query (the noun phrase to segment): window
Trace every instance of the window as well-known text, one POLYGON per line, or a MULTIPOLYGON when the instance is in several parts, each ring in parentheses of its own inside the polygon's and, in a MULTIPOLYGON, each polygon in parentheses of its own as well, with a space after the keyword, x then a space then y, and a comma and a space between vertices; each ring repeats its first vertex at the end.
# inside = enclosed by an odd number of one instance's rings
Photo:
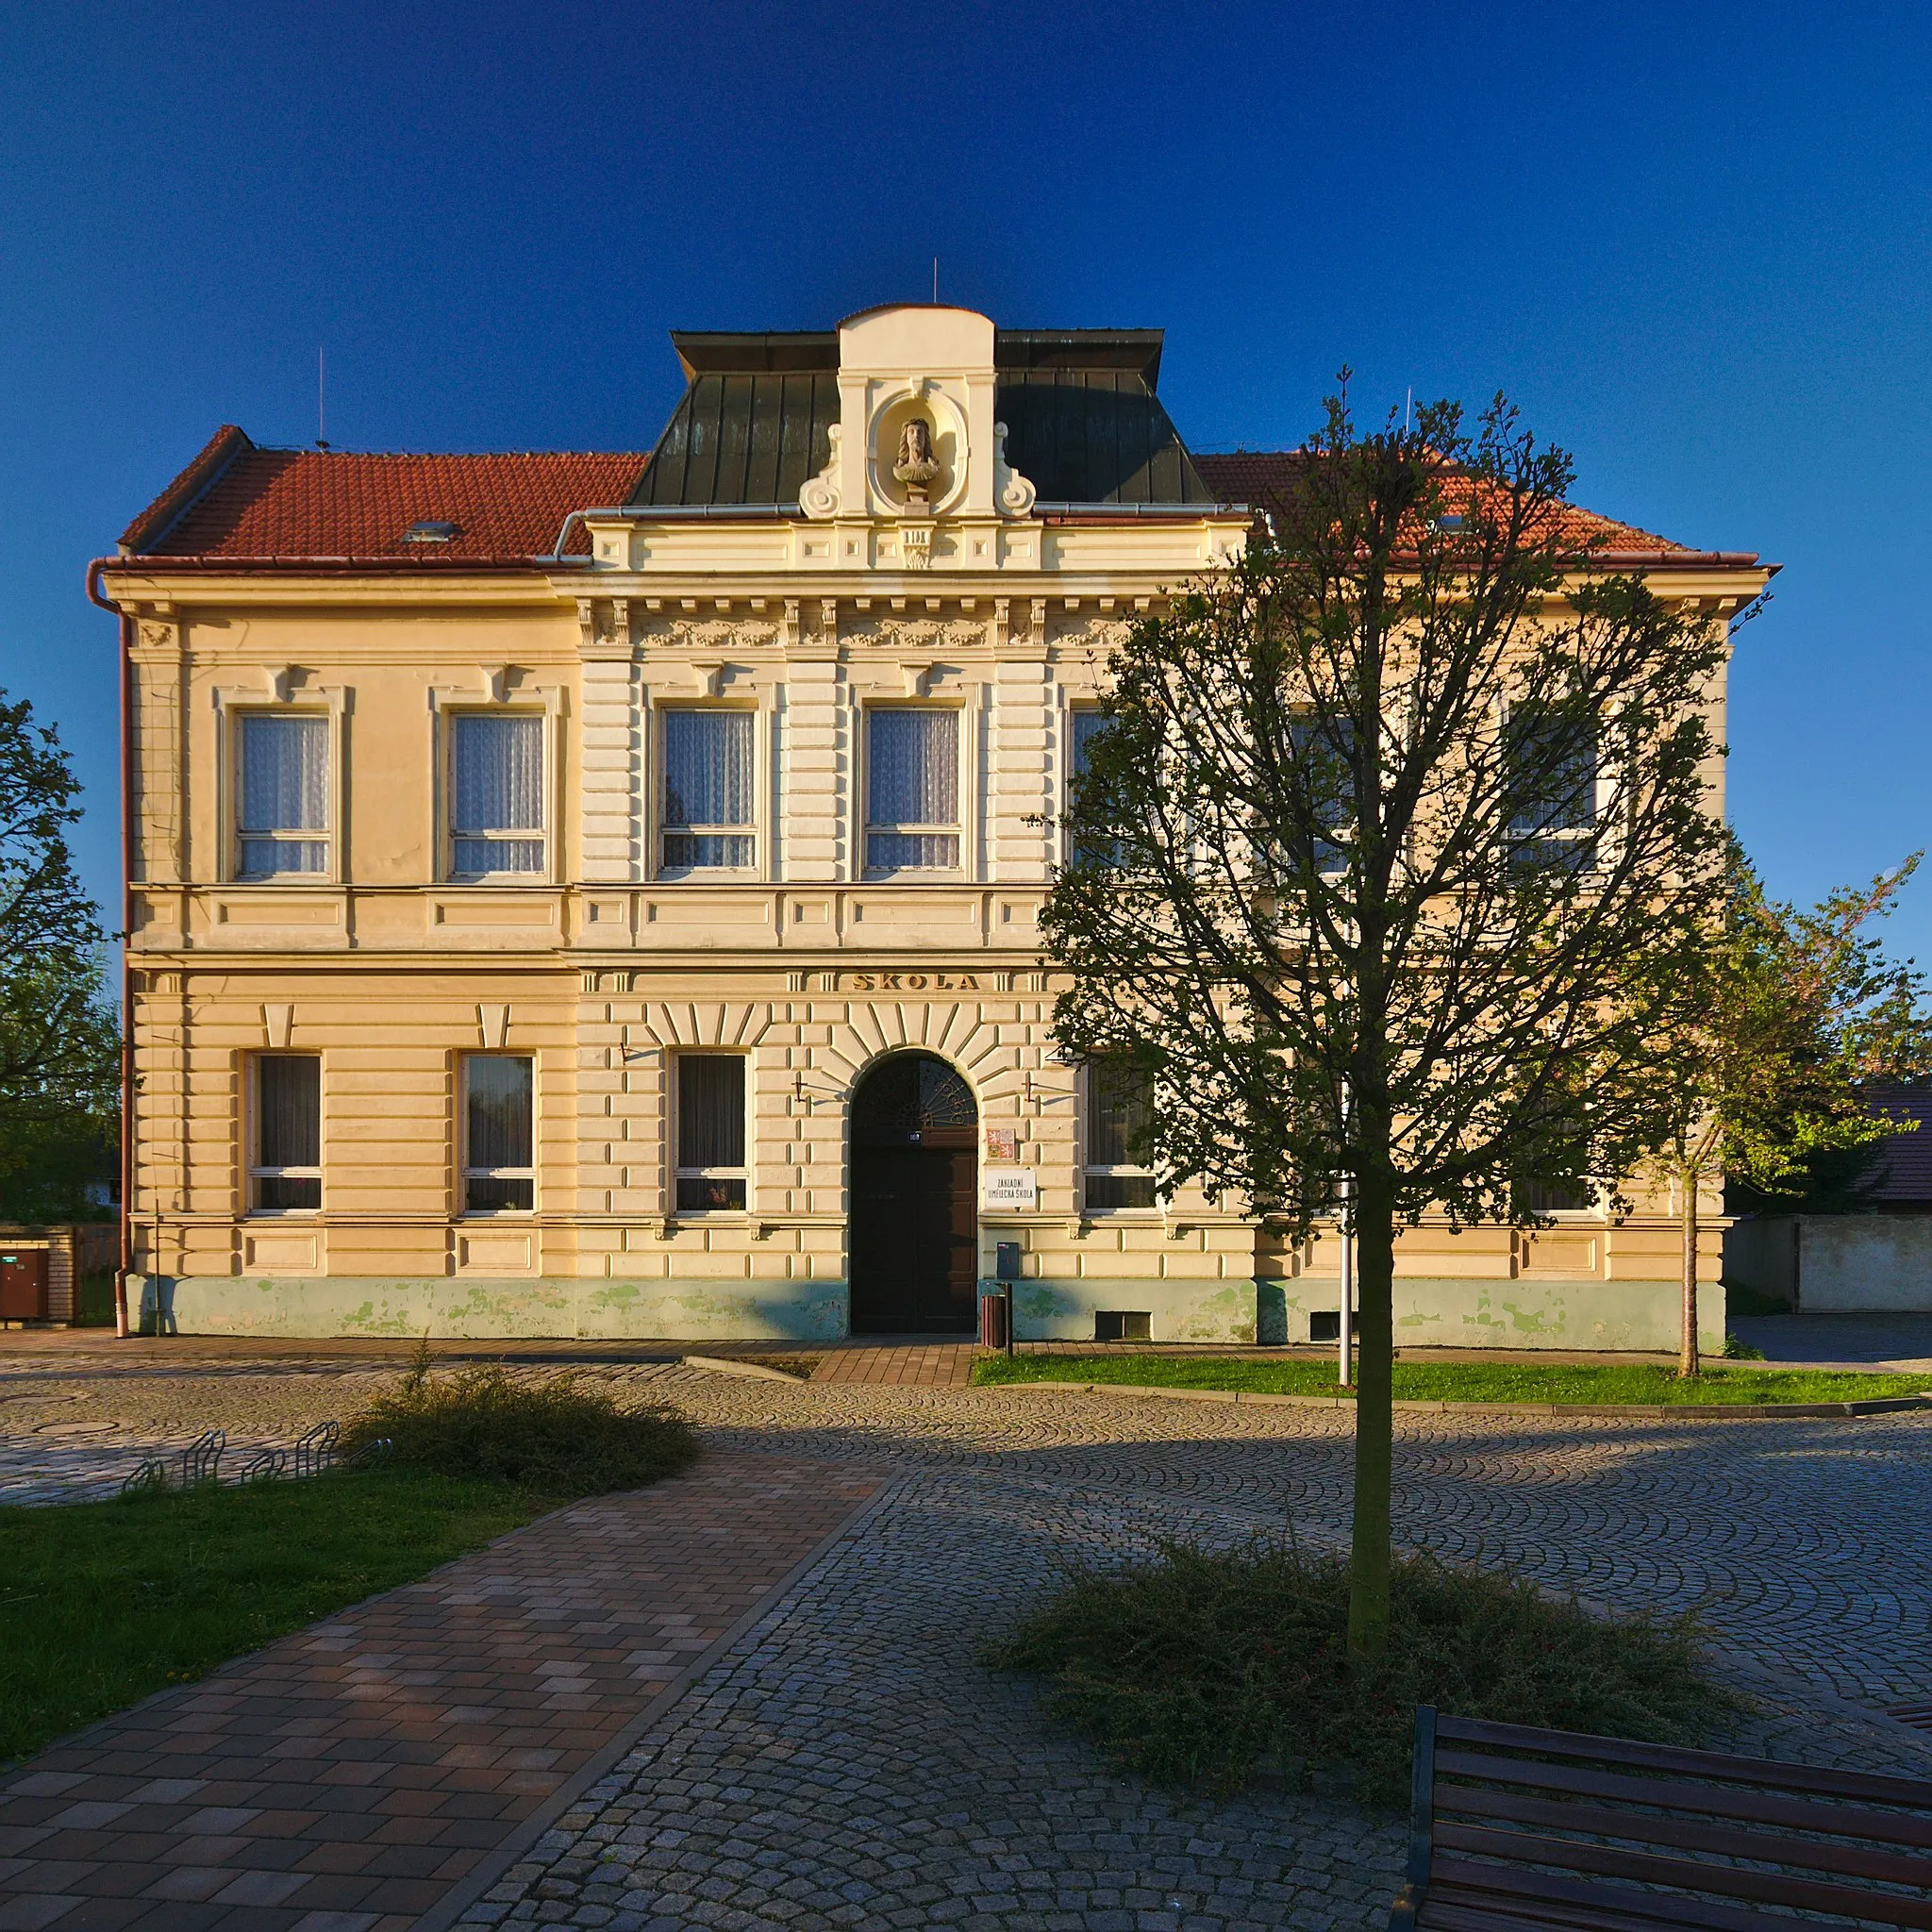
POLYGON ((328 870, 328 719, 321 716, 244 712, 238 720, 237 876, 243 879, 325 874, 328 870))
POLYGON ((1109 1057, 1090 1062, 1087 1071, 1085 1206, 1091 1210, 1153 1208, 1156 1204, 1155 1178, 1140 1161, 1138 1152, 1152 1118, 1152 1084, 1146 1072, 1125 1057, 1109 1057))
MULTIPOLYGON (((1074 708, 1070 714, 1070 754, 1067 807, 1070 818, 1078 781, 1088 772, 1090 749, 1093 740, 1108 721, 1106 713, 1098 708, 1089 706, 1074 708)), ((1103 838, 1076 841, 1070 837, 1066 844, 1069 862, 1083 861, 1095 865, 1119 864, 1116 841, 1103 838)))
POLYGON ((745 1147, 745 1059, 741 1054, 680 1054, 675 1060, 676 1128, 675 1208, 679 1213, 724 1209, 742 1210, 746 1205, 745 1147))
POLYGON ((662 868, 666 870, 749 868, 756 861, 753 824, 755 717, 748 711, 670 710, 663 715, 662 868))
POLYGON ((1595 1206, 1593 1193, 1587 1186, 1521 1179, 1514 1183, 1512 1191, 1515 1203, 1520 1210, 1527 1213, 1543 1214, 1565 1212, 1591 1211, 1595 1206))
POLYGON ((1507 829, 1512 861, 1536 869, 1553 865, 1580 871, 1592 860, 1596 825, 1597 744, 1594 731, 1570 708, 1542 704, 1514 706, 1506 723, 1505 741, 1507 829))
POLYGON ((959 713, 949 709, 874 708, 868 713, 868 808, 866 836, 866 867, 874 872, 956 869, 959 862, 958 785, 959 713))
POLYGON ((1519 1115, 1519 1123, 1535 1129, 1535 1140, 1524 1145, 1512 1189, 1512 1203, 1519 1213, 1541 1214, 1592 1211, 1596 1206, 1595 1190, 1587 1178, 1578 1178, 1578 1170, 1589 1171, 1591 1152, 1585 1116, 1566 1096, 1549 1094, 1519 1115))
POLYGON ((1095 706, 1074 708, 1071 714, 1071 774, 1076 779, 1087 772, 1089 765, 1089 751, 1092 741, 1108 722, 1106 713, 1095 706))
POLYGON ((452 717, 451 871, 456 876, 530 875, 544 873, 543 748, 544 719, 529 714, 461 713, 452 717))
POLYGON ((463 1211, 469 1213, 528 1210, 534 1207, 533 1119, 533 1060, 527 1056, 475 1055, 464 1059, 464 1133, 463 1211))
POLYGON ((253 1115, 253 1159, 250 1166, 252 1207, 261 1212, 318 1209, 321 1204, 320 1135, 320 1058, 312 1055, 263 1055, 256 1058, 253 1115))
POLYGON ((1333 838, 1313 838, 1310 850, 1315 873, 1330 878, 1348 870, 1348 851, 1339 841, 1347 838, 1355 828, 1356 776, 1353 765, 1357 739, 1353 718, 1334 717, 1324 723, 1309 715, 1290 724, 1290 741, 1293 758, 1307 790, 1311 821, 1333 838))

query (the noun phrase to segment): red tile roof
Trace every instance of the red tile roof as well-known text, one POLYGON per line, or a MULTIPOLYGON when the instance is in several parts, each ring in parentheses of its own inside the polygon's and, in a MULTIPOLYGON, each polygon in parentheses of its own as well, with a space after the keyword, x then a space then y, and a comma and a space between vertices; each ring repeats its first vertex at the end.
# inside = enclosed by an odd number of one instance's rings
MULTIPOLYGON (((648 460, 638 453, 524 453, 475 455, 396 455, 258 447, 233 425, 226 426, 122 537, 123 551, 144 556, 236 559, 410 558, 420 561, 525 559, 550 554, 569 512, 625 503, 648 460), (457 533, 447 541, 410 543, 404 533, 419 523, 453 524, 457 533)), ((588 556, 589 545, 577 529, 566 554, 588 556)))
MULTIPOLYGON (((1594 548, 1605 557, 1659 562, 1696 563, 1756 563, 1756 553, 1701 553, 1650 532, 1575 506, 1565 506, 1560 531, 1565 541, 1594 548)), ((1305 458, 1299 451, 1239 452, 1224 454, 1192 453, 1195 465, 1204 481, 1226 502, 1262 509, 1287 495, 1305 458)))
MULTIPOLYGON (((227 425, 122 536, 123 554, 184 560, 411 562, 422 565, 522 561, 548 555, 571 511, 621 505, 632 499, 648 458, 641 453, 521 453, 480 455, 391 455, 256 446, 240 428, 227 425), (457 533, 445 542, 406 542, 411 525, 452 524, 457 533)), ((1288 491, 1302 458, 1291 450, 1196 456, 1199 474, 1222 501, 1260 508, 1288 491)), ((1755 555, 1698 553, 1641 529, 1573 507, 1565 512, 1565 538, 1600 544, 1604 556, 1658 563, 1756 562, 1755 555)), ((588 557, 588 541, 575 529, 565 554, 588 557)))

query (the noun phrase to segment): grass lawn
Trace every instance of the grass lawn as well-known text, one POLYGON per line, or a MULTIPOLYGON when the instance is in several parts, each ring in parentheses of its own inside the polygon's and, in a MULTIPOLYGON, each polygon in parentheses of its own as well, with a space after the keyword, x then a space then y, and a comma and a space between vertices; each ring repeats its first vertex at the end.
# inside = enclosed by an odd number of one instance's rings
MULTIPOLYGON (((1671 1370, 1656 1365, 1604 1366, 1561 1364, 1397 1361, 1392 1374, 1397 1400, 1562 1403, 1610 1405, 1815 1402, 1879 1399, 1932 1390, 1932 1376, 1863 1373, 1777 1370, 1754 1364, 1713 1365, 1692 1381, 1678 1380, 1671 1370)), ((974 1381, 980 1385, 1045 1380, 1089 1383, 1117 1383, 1296 1394, 1339 1394, 1334 1359, 1224 1357, 1023 1355, 981 1357, 974 1366, 974 1381)))
POLYGON ((358 1600, 415 1579, 552 1507, 556 1499, 498 1484, 394 1469, 334 1474, 300 1481, 213 1486, 88 1504, 0 1509, 0 1762, 25 1756, 55 1738, 171 1685, 200 1677, 216 1665, 358 1600))
POLYGON ((308 1478, 152 1491, 94 1504, 0 1509, 0 1764, 71 1730, 367 1597, 409 1582, 552 1508, 580 1497, 639 1488, 676 1473, 699 1453, 695 1435, 679 1415, 658 1404, 628 1405, 567 1374, 532 1385, 488 1364, 445 1378, 431 1374, 425 1344, 409 1373, 346 1423, 343 1448, 387 1441, 388 1461, 308 1478))

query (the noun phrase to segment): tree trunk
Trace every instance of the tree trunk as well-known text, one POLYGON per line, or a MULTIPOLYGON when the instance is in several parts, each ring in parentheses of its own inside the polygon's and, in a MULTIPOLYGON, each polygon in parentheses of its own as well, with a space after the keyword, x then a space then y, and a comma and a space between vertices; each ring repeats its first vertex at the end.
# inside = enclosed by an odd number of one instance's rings
POLYGON ((1357 1380, 1354 1495, 1348 1641, 1351 1655, 1378 1656, 1386 1648, 1390 1617, 1392 1431, 1392 1257, 1394 1233, 1391 1192, 1386 1181, 1369 1178, 1356 1191, 1356 1274, 1359 1310, 1357 1380))
POLYGON ((1682 1304, 1679 1374, 1687 1378, 1700 1374, 1698 1322, 1698 1171, 1695 1163, 1689 1166, 1680 1180, 1681 1199, 1680 1221, 1682 1247, 1682 1304))

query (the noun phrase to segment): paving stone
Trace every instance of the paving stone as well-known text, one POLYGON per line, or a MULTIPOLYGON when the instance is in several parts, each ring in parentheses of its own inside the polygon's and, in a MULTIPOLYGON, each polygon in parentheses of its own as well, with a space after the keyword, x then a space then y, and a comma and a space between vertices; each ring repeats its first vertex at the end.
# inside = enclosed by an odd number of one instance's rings
MULTIPOLYGON (((1256 1790, 1220 1805, 1117 1779, 1047 1721, 1035 1688, 981 1666, 983 1647, 1054 1586, 1063 1560, 1130 1561, 1169 1533, 1222 1543, 1287 1528, 1317 1543, 1346 1534, 1351 1452, 1346 1414, 956 1386, 962 1353, 888 1352, 840 1375, 790 1386, 647 1362, 582 1371, 673 1397, 704 1426, 718 1467, 896 1468, 902 1484, 834 1547, 469 1909, 464 1922, 809 1932, 845 1924, 1208 1932, 1378 1925, 1401 1862, 1400 1828, 1331 1801, 1256 1790)), ((1700 1611, 1727 1671, 1761 1700, 1742 1748, 1932 1775, 1932 1741, 1882 1717, 1886 1707, 1932 1697, 1925 1607, 1932 1598, 1932 1417, 1778 1423, 1437 1416, 1407 1412, 1397 1423, 1396 1533, 1450 1558, 1511 1563, 1554 1588, 1624 1608, 1700 1611)), ((111 1778, 47 1759, 0 1778, 0 1847, 39 1873, 14 1897, 50 1925, 79 1906, 90 1844, 129 1827, 164 1833, 199 1808, 210 1821, 169 1860, 277 1884, 284 1870, 214 1816, 313 1817, 373 1770, 379 1811, 328 1812, 371 1845, 368 1820, 401 1828, 429 1815, 393 1802, 459 1782, 464 1827, 493 1818, 475 1750, 525 1755, 524 1816, 578 1762, 579 1690, 642 1669, 669 1674, 704 1643, 700 1605, 671 1606, 661 1565, 653 1634, 587 1633, 580 1662, 553 1641, 587 1606, 568 1565, 520 1605, 493 1586, 483 1552, 457 1607, 478 1631, 509 1613, 532 1659, 515 1696, 492 1702, 491 1672, 412 1668, 410 1628, 362 1629, 351 1612, 315 1628, 310 1662, 355 1696, 399 1700, 361 1728, 285 1717, 283 1743, 315 1754, 267 1763, 224 1742, 225 1726, 258 1752, 265 1712, 226 1673, 181 1694, 185 1721, 167 1757, 120 1750, 111 1778), (440 1693, 462 1722, 429 1732, 393 1712, 440 1693), (63 1808, 139 1805, 141 1817, 52 1826, 63 1808)), ((272 1419, 267 1383, 315 1409, 346 1409, 364 1365, 317 1358, 210 1362, 202 1400, 272 1419)), ((397 1932, 451 1881, 412 1871, 407 1891, 329 1899, 311 1930, 383 1908, 374 1932, 397 1932)), ((110 1451, 0 1434, 0 1474, 72 1476, 110 1451)), ((626 1677, 626 1708, 642 1707, 651 1681, 626 1677)), ((168 1398, 192 1422, 192 1375, 168 1398)))
MULTIPOLYGON (((0 1776, 0 1826, 22 1853, 0 1872, 0 1923, 116 1924, 155 1932, 186 1922, 283 1924, 342 1906, 341 1874, 368 1880, 366 1899, 407 1925, 552 1796, 560 1783, 639 1714, 671 1672, 641 1680, 627 1659, 634 1648, 667 1644, 694 1657, 755 1608, 879 1485, 879 1475, 721 1448, 690 1472, 635 1494, 593 1499, 538 1521, 416 1584, 342 1611, 211 1674, 108 1719, 0 1776), (375 1774, 373 1812, 331 1798, 344 1767, 375 1774), (505 1760, 536 1739, 543 1743, 543 1773, 507 1772, 505 1760), (588 1690, 560 1707, 544 1690, 561 1668, 588 1690), (184 1748, 221 1763, 208 1780, 180 1776, 184 1748)), ((559 1889, 549 1864, 563 1860, 570 1904, 591 1861, 575 1857, 576 1831, 551 1831, 501 1907, 514 1909, 530 1888, 559 1889)))
MULTIPOLYGON (((1119 1779, 1044 1719, 1034 1687, 984 1670, 979 1652, 1055 1582, 1065 1556, 1118 1563, 1175 1532, 1223 1544, 1288 1526, 1316 1541, 1346 1531, 1351 1452, 1346 1417, 1310 1409, 1243 1415, 1198 1405, 865 1382, 784 1386, 667 1377, 721 1441, 855 1460, 891 1459, 909 1474, 600 1784, 593 1830, 621 1835, 631 1873, 660 1872, 624 1902, 671 1926, 845 1924, 1194 1932, 1379 1926, 1400 1871, 1402 1829, 1326 1799, 1252 1792, 1220 1806, 1119 1779), (720 1918, 706 1900, 735 1905, 742 1919, 720 1918)), ((1765 1705, 1740 1740, 1746 1748, 1932 1774, 1928 1742, 1877 1715, 1884 1704, 1932 1691, 1923 1617, 1932 1544, 1915 1533, 1932 1424, 1919 1416, 1822 1423, 1649 1424, 1414 1416, 1399 1424, 1397 1524, 1404 1539, 1457 1558, 1511 1561, 1556 1587, 1626 1607, 1702 1609, 1717 1638, 1781 1663, 1782 1686, 1740 1674, 1765 1705)))

